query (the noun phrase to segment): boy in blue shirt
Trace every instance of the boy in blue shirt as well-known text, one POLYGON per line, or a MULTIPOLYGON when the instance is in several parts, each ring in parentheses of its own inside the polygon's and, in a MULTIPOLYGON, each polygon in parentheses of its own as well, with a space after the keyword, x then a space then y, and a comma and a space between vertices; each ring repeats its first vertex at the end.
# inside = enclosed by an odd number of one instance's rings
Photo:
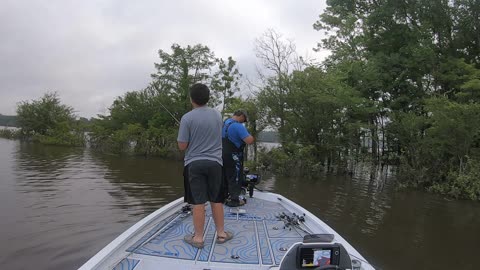
POLYGON ((244 182, 243 164, 244 162, 244 148, 246 144, 252 144, 254 141, 254 137, 250 134, 242 123, 247 122, 247 114, 241 110, 236 110, 231 119, 227 119, 224 123, 222 131, 222 152, 223 166, 225 182, 227 183, 229 196, 226 202, 227 206, 234 207, 244 205, 246 201, 240 198, 242 182, 244 182))

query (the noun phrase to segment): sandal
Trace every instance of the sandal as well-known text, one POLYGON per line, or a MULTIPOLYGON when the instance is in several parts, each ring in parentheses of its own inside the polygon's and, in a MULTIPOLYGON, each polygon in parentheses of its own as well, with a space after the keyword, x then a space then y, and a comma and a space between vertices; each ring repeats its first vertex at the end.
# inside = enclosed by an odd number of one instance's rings
POLYGON ((204 243, 203 241, 201 242, 196 242, 192 239, 194 239, 194 235, 192 234, 188 235, 187 235, 184 237, 184 241, 189 244, 196 248, 201 249, 204 247, 204 243))
POLYGON ((233 237, 233 233, 226 231, 225 232, 226 236, 222 237, 221 236, 217 236, 216 243, 218 244, 222 244, 232 239, 233 237))

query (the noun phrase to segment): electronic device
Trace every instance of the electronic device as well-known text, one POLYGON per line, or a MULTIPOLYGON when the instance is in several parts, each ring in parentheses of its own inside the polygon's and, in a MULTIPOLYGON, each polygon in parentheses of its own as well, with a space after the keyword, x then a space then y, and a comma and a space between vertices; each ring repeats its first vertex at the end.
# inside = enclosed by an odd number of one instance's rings
POLYGON ((297 253, 298 258, 297 259, 297 268, 315 268, 323 266, 332 265, 338 265, 340 258, 340 249, 338 246, 320 247, 314 247, 302 246, 297 253))
MULTIPOLYGON (((311 242, 297 243, 291 246, 280 263, 279 269, 283 270, 286 269, 292 270, 325 269, 352 269, 352 261, 346 249, 339 243, 331 243, 319 242, 315 243, 311 242)), ((314 240, 309 238, 309 241, 314 240)), ((323 239, 326 240, 328 236, 323 239)))

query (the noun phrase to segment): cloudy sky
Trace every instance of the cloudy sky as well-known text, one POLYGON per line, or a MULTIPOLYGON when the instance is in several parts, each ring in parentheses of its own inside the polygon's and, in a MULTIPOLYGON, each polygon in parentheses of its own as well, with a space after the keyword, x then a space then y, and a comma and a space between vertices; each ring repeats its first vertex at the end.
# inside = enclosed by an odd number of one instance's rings
POLYGON ((255 39, 271 27, 286 37, 294 40, 299 54, 321 59, 325 56, 325 52, 316 53, 312 50, 322 38, 321 32, 315 31, 312 26, 325 7, 325 0, 174 0, 150 0, 128 1, 124 0, 86 1, 52 0, 0 0, 0 114, 15 115, 17 101, 39 99, 46 91, 57 91, 63 103, 73 107, 79 116, 89 117, 106 113, 115 98, 128 91, 141 89, 147 85, 154 70, 154 62, 158 62, 158 49, 167 50, 174 42, 184 46, 200 43, 211 48, 217 57, 225 58, 232 55, 237 61, 241 72, 250 78, 255 77, 256 61, 253 49, 255 39))

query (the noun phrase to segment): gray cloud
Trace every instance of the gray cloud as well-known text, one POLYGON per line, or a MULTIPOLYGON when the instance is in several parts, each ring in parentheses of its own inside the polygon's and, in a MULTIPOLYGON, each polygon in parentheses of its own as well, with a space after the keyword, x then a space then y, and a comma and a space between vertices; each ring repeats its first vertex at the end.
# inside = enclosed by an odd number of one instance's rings
POLYGON ((242 73, 252 77, 254 73, 256 60, 253 52, 254 40, 268 28, 273 28, 287 37, 294 39, 300 54, 308 53, 320 59, 322 55, 311 50, 321 38, 321 33, 313 30, 312 26, 325 6, 325 1, 311 0, 299 0, 189 1, 185 0, 169 1, 152 0, 148 1, 66 1, 62 0, 40 1, 5 0, 0 2, 0 64, 0 114, 15 114, 16 102, 38 98, 48 91, 57 91, 63 102, 75 108, 78 115, 88 117, 104 112, 116 97, 128 91, 140 89, 148 84, 159 49, 168 50, 172 43, 184 45, 201 43, 210 47, 218 57, 232 56, 237 59, 242 73))

